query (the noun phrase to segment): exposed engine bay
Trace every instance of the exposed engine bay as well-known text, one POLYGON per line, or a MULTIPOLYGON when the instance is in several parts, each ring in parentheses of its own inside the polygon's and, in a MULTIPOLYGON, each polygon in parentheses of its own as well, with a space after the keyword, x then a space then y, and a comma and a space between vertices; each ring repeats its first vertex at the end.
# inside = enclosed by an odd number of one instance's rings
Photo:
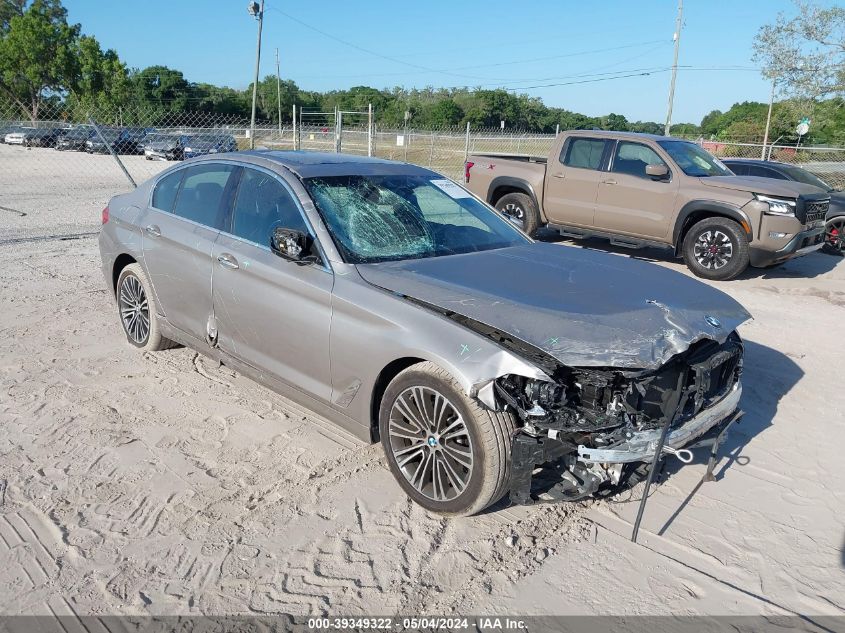
POLYGON ((531 503, 540 499, 531 490, 535 467, 548 463, 557 473, 559 481, 543 494, 549 500, 575 500, 612 493, 639 480, 644 471, 644 463, 654 457, 658 437, 663 430, 659 449, 682 455, 678 447, 719 431, 728 424, 738 399, 743 349, 739 336, 734 332, 722 344, 710 339, 701 340, 657 369, 648 371, 561 367, 551 374, 552 382, 511 375, 502 376, 493 383, 497 397, 519 416, 523 424, 513 438, 511 500, 515 503, 531 503), (663 448, 662 437, 674 439, 663 448))

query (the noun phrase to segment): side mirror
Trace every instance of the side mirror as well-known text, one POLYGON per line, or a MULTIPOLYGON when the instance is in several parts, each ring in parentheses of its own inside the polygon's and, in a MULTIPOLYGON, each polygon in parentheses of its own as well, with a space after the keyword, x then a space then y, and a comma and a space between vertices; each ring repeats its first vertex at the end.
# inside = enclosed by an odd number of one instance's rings
POLYGON ((669 174, 669 170, 667 166, 663 164, 651 164, 646 166, 645 170, 645 174, 654 179, 658 180, 662 180, 667 178, 669 174))
POLYGON ((309 255, 310 247, 310 239, 308 235, 300 231, 280 227, 274 229, 271 238, 271 247, 274 252, 281 257, 301 264, 313 263, 317 261, 316 257, 309 255))

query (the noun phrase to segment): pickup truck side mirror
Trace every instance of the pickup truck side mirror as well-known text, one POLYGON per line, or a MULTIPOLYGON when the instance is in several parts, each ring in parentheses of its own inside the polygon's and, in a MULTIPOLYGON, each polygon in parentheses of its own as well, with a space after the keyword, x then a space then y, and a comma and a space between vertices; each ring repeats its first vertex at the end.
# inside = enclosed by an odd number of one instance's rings
POLYGON ((663 180, 667 178, 669 174, 669 170, 667 166, 663 164, 651 164, 646 166, 645 171, 646 175, 656 180, 663 180))

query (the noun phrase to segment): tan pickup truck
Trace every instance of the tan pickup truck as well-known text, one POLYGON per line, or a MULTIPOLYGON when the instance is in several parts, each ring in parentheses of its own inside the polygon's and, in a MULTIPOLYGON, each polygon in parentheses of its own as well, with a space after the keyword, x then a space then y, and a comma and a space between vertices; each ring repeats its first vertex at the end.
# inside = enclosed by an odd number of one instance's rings
POLYGON ((717 159, 694 143, 669 137, 631 133, 584 130, 559 134, 548 158, 492 154, 469 155, 465 168, 465 185, 531 235, 544 225, 576 238, 606 237, 614 244, 630 247, 657 246, 672 247, 694 274, 707 279, 722 280, 733 279, 749 266, 768 267, 823 247, 824 221, 829 204, 829 195, 816 187, 796 182, 735 175, 717 159))

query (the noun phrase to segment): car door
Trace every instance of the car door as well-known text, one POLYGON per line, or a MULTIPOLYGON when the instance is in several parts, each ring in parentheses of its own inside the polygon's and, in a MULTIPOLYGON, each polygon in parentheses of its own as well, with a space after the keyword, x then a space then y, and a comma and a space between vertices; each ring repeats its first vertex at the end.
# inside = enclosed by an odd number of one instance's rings
MULTIPOLYGON (((213 300, 219 348, 237 359, 327 402, 331 399, 331 378, 329 362, 329 340, 331 320, 333 275, 322 256, 320 263, 305 265, 282 258, 271 250, 271 234, 278 227, 298 230, 311 236, 315 235, 291 189, 280 176, 258 168, 244 167, 233 205, 230 223, 214 246, 214 267, 213 300)), ((315 254, 320 250, 315 241, 315 254)))
POLYGON ((603 175, 600 170, 605 158, 605 153, 608 142, 605 138, 571 137, 565 142, 559 157, 547 164, 543 207, 550 224, 562 224, 589 227, 593 224, 599 182, 603 175))
POLYGON ((239 168, 232 165, 212 163, 201 163, 193 166, 172 172, 158 181, 153 190, 151 204, 142 220, 143 233, 142 246, 145 266, 150 277, 160 309, 172 326, 199 340, 205 339, 212 308, 211 286, 212 280, 212 247, 226 216, 226 199, 239 168))
POLYGON ((599 182, 594 226, 605 231, 658 240, 666 238, 674 225, 675 201, 679 186, 678 178, 673 178, 671 168, 666 178, 654 178, 646 174, 646 166, 654 164, 670 167, 665 160, 648 144, 620 139, 615 145, 608 169, 599 182))

